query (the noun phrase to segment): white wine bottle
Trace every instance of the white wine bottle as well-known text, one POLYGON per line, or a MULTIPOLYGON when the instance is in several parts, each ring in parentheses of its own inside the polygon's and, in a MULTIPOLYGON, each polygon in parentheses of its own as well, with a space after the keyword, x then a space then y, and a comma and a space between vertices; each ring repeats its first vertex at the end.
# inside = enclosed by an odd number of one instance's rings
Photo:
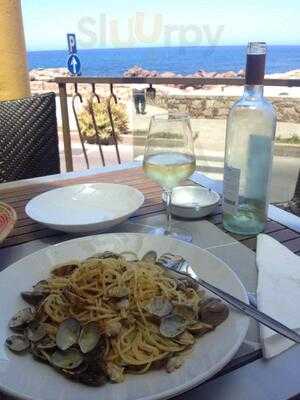
POLYGON ((257 234, 263 231, 267 217, 267 212, 269 201, 269 195, 273 153, 273 148, 276 126, 276 114, 271 103, 263 97, 263 84, 265 71, 266 49, 266 43, 253 42, 248 45, 245 86, 243 96, 234 104, 230 111, 227 122, 224 176, 223 203, 223 224, 225 229, 231 232, 244 235, 257 234))

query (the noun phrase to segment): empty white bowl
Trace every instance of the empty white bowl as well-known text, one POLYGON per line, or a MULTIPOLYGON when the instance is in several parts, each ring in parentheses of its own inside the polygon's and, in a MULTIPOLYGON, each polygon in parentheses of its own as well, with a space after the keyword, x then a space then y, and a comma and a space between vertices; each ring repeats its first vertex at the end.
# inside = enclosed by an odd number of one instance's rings
MULTIPOLYGON (((171 205, 171 213, 176 216, 183 218, 189 219, 193 219, 202 218, 212 213, 216 208, 220 200, 220 196, 217 192, 204 188, 200 186, 180 186, 173 189, 171 205)), ((163 200, 165 203, 165 194, 163 194, 163 200)))
POLYGON ((83 233, 99 231, 104 231, 128 219, 144 202, 144 197, 142 193, 136 189, 132 187, 124 185, 105 183, 93 183, 89 184, 82 184, 51 190, 40 195, 31 200, 26 206, 25 210, 28 216, 34 220, 56 230, 73 233, 83 233))

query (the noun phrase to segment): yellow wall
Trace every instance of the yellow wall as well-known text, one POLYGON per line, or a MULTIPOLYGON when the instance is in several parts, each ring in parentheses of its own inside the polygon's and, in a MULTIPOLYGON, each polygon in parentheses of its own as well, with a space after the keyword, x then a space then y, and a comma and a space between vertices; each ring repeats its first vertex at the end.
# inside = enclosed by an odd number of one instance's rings
POLYGON ((0 101, 22 98, 30 95, 29 77, 27 67, 25 43, 21 7, 21 0, 0 0, 0 101))

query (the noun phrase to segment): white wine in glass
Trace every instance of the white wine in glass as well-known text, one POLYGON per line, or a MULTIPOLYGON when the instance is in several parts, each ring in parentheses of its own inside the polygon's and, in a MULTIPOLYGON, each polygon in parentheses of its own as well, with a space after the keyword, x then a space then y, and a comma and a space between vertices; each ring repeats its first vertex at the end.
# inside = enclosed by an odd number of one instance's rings
POLYGON ((160 153, 154 154, 145 157, 144 168, 145 173, 153 180, 159 183, 163 188, 172 190, 179 182, 188 177, 194 172, 195 168, 195 159, 192 155, 178 152, 164 152, 160 153))
POLYGON ((146 143, 143 168, 146 175, 151 179, 159 183, 166 193, 167 223, 166 227, 157 229, 154 233, 167 235, 186 241, 191 241, 191 235, 187 232, 177 227, 173 227, 171 223, 171 214, 170 210, 172 191, 181 181, 192 175, 196 168, 196 164, 194 152, 193 139, 189 118, 186 114, 177 113, 170 113, 152 117, 146 143))

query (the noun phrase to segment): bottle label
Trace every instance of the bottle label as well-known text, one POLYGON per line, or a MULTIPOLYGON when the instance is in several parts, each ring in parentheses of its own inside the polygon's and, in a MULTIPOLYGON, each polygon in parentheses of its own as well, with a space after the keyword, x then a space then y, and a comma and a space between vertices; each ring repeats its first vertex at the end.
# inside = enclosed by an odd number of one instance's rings
POLYGON ((228 213, 233 215, 237 212, 239 200, 240 173, 240 169, 231 167, 225 165, 224 172, 224 178, 223 201, 223 210, 228 213))
POLYGON ((245 186, 245 197, 255 200, 265 202, 269 189, 272 162, 273 146, 273 140, 269 137, 257 134, 251 134, 249 137, 249 148, 247 158, 247 178, 245 186))

